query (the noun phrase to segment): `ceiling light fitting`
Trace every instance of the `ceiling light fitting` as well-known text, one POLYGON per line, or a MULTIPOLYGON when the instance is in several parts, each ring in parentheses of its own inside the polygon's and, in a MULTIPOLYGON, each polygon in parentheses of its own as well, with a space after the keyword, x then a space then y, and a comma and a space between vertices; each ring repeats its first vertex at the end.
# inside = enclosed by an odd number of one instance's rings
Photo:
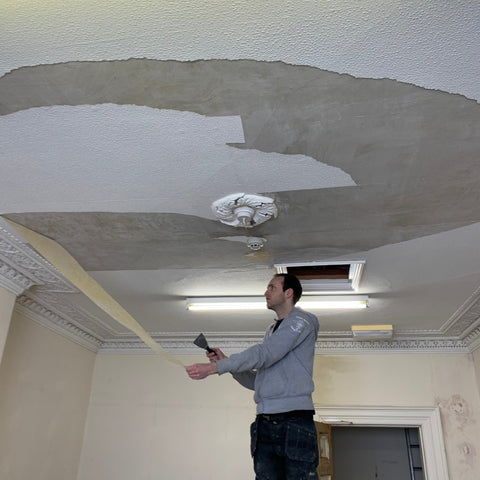
POLYGON ((393 334, 393 325, 352 325, 351 327, 352 333, 354 338, 358 340, 384 340, 392 338, 393 334))
POLYGON ((247 245, 250 250, 255 251, 261 250, 264 246, 266 239, 257 237, 248 237, 247 241, 247 245))
MULTIPOLYGON (((205 297, 187 298, 186 303, 187 310, 198 311, 237 310, 263 310, 267 308, 264 296, 254 296, 252 297, 205 297)), ((368 295, 322 295, 318 296, 304 296, 296 305, 302 308, 314 310, 321 309, 362 309, 367 307, 368 303, 368 295)))
POLYGON ((251 228, 265 222, 271 218, 277 216, 277 209, 272 198, 257 195, 241 193, 236 193, 224 197, 213 202, 211 208, 217 219, 225 224, 236 227, 240 227, 251 228))

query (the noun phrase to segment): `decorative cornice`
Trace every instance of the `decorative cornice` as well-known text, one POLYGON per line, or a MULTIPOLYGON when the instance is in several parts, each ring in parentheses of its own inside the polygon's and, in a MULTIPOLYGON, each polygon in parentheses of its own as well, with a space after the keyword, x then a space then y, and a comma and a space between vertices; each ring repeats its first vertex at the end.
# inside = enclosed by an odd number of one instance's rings
POLYGON ((480 348, 480 326, 473 330, 464 338, 464 342, 468 345, 469 351, 473 353, 476 349, 480 348))
MULTIPOLYGON (((103 340, 107 338, 116 338, 121 333, 108 325, 99 318, 79 306, 68 302, 68 297, 51 292, 43 291, 39 291, 35 286, 32 290, 25 294, 27 298, 45 307, 63 317, 68 319, 68 321, 90 334, 103 340)), ((21 296, 19 302, 23 301, 21 296)))
POLYGON ((94 352, 98 352, 103 343, 101 339, 87 332, 73 323, 67 318, 43 305, 34 299, 26 295, 21 295, 17 300, 15 310, 26 317, 86 348, 94 352))
POLYGON ((353 340, 347 341, 318 341, 316 345, 316 354, 326 354, 339 353, 343 354, 350 353, 357 354, 364 353, 469 353, 469 349, 463 341, 455 339, 405 339, 401 340, 381 341, 357 341, 353 340))
POLYGON ((441 332, 446 335, 460 338, 468 334, 468 331, 476 327, 474 325, 480 321, 480 286, 456 311, 445 324, 441 329, 441 332))
POLYGON ((20 272, 6 263, 0 258, 0 286, 4 288, 8 291, 16 295, 20 294, 35 284, 33 280, 20 272))
MULTIPOLYGON (((236 353, 261 342, 264 335, 263 332, 258 332, 242 333, 235 332, 218 334, 220 333, 208 334, 208 338, 209 342, 231 353, 236 353)), ((199 332, 187 332, 182 334, 172 333, 162 333, 152 334, 152 338, 163 348, 170 353, 175 354, 203 354, 203 350, 192 344, 199 332)), ((149 347, 136 337, 131 336, 120 339, 110 340, 105 341, 100 349, 99 353, 154 353, 149 347)))
MULTIPOLYGON (((377 342, 373 341, 338 340, 325 340, 319 339, 316 344, 316 354, 344 354, 391 353, 469 353, 469 349, 463 341, 450 339, 446 340, 438 339, 433 340, 427 339, 419 339, 384 341, 377 342)), ((219 347, 231 353, 236 353, 260 342, 264 333, 259 333, 247 335, 238 334, 208 335, 209 343, 219 347)), ((197 333, 181 335, 157 335, 153 337, 162 348, 173 354, 202 354, 202 350, 192 344, 197 333)), ((120 353, 145 354, 154 353, 145 344, 138 339, 132 337, 127 339, 108 341, 104 342, 98 353, 120 353)))
POLYGON ((8 285, 16 290, 12 292, 18 295, 32 286, 36 285, 38 291, 73 293, 78 291, 48 262, 27 244, 12 233, 4 220, 0 218, 0 284, 5 284, 5 288, 10 289, 8 285))

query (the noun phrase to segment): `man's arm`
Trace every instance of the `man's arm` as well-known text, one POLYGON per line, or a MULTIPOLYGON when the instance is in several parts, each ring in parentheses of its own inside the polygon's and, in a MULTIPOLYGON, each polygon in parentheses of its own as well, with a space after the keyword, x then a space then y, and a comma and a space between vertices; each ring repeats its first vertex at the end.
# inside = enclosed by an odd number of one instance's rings
POLYGON ((221 375, 228 372, 233 373, 243 372, 263 368, 267 368, 274 364, 294 349, 310 335, 316 335, 316 331, 313 320, 316 319, 313 315, 302 311, 294 311, 293 314, 287 316, 283 321, 279 329, 272 335, 266 336, 261 344, 255 345, 237 354, 234 354, 217 365, 219 374, 221 375))
POLYGON ((250 390, 254 390, 255 386, 256 372, 252 370, 248 371, 235 373, 232 373, 233 378, 241 385, 246 388, 250 390))
MULTIPOLYGON (((210 364, 195 364, 186 368, 188 374, 190 378, 198 380, 203 379, 210 375, 218 372, 212 366, 212 371, 206 367, 212 364, 212 363, 216 365, 217 360, 228 358, 220 348, 212 347, 213 353, 206 353, 210 361, 210 364)), ((232 374, 233 378, 239 383, 247 389, 254 390, 256 372, 252 371, 248 371, 232 374)))
MULTIPOLYGON (((291 315, 287 316, 284 320, 280 328, 272 335, 266 337, 262 343, 251 347, 238 354, 234 354, 230 357, 218 358, 220 365, 218 366, 215 361, 211 363, 215 365, 215 370, 208 368, 209 364, 196 364, 186 368, 191 379, 202 379, 215 373, 222 374, 228 372, 234 374, 242 372, 250 372, 259 368, 267 367, 275 363, 285 356, 309 335, 315 333, 316 335, 316 330, 313 324, 307 320, 310 317, 319 323, 313 315, 302 311, 300 312, 296 311, 291 315), (198 367, 192 371, 193 376, 190 374, 188 368, 198 367)), ((248 386, 243 383, 241 384, 249 388, 253 388, 253 371, 249 382, 252 386, 248 386)), ((212 360, 213 353, 208 356, 212 360)))
POLYGON ((207 352, 207 356, 211 363, 200 363, 191 365, 186 367, 186 371, 190 378, 197 380, 203 379, 212 374, 218 373, 216 363, 217 360, 223 359, 228 357, 218 348, 214 347, 210 349, 214 352, 207 352))
POLYGON ((217 368, 216 362, 211 362, 209 363, 199 363, 191 365, 186 367, 186 372, 190 378, 196 380, 200 380, 205 378, 210 375, 218 373, 217 368))
MULTIPOLYGON (((250 390, 254 390, 255 384, 256 372, 252 370, 243 372, 232 373, 233 378, 241 385, 246 388, 250 390)), ((221 349, 214 347, 212 349, 215 353, 206 353, 212 363, 214 362, 228 358, 221 349)))

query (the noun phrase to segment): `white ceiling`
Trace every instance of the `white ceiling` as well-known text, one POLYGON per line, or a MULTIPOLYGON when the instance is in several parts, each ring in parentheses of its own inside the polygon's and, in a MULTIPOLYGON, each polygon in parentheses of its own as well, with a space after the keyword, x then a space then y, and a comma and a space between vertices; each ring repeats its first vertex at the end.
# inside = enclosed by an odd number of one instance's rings
MULTIPOLYGON (((102 2, 7 0, 0 5, 0 214, 52 238, 68 249, 87 271, 161 343, 172 349, 189 346, 192 335, 201 331, 234 349, 256 341, 272 318, 271 312, 224 315, 186 312, 184 298, 199 295, 261 295, 277 263, 346 260, 367 260, 358 292, 370 295, 369 309, 359 312, 317 312, 321 322, 320 351, 364 349, 470 351, 480 345, 480 221, 479 198, 480 116, 479 55, 480 7, 467 0, 444 3, 415 1, 361 2, 248 1, 102 2), (246 232, 217 222, 209 206, 218 198, 238 191, 272 196, 280 213, 277 218, 246 232), (395 338, 390 344, 356 344, 351 339, 350 324, 394 324, 395 338), (262 252, 250 252, 243 241, 247 234, 267 239, 262 252)), ((0 233, 0 284, 20 295, 17 307, 44 324, 92 349, 141 348, 135 337, 67 285, 2 223, 0 233)))
POLYGON ((97 106, 93 109, 89 106, 35 108, 7 116, 1 126, 5 158, 22 159, 16 162, 16 168, 6 171, 1 196, 5 211, 25 212, 76 211, 143 212, 181 213, 215 219, 210 207, 211 201, 248 186, 251 191, 279 191, 354 186, 354 182, 347 173, 303 155, 290 156, 229 147, 227 143, 245 143, 240 117, 207 117, 192 113, 155 109, 130 105, 124 106, 106 104, 97 106), (283 173, 294 160, 296 167, 288 176, 283 173), (15 187, 23 182, 23 191, 15 187))

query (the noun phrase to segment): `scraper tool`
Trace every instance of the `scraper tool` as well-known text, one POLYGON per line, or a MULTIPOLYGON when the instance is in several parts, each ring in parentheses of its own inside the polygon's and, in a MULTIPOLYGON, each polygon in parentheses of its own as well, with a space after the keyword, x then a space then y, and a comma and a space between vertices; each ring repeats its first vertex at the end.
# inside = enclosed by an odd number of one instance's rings
POLYGON ((206 339, 203 333, 200 333, 193 343, 197 346, 201 348, 206 350, 207 352, 216 354, 216 352, 210 348, 206 339))

